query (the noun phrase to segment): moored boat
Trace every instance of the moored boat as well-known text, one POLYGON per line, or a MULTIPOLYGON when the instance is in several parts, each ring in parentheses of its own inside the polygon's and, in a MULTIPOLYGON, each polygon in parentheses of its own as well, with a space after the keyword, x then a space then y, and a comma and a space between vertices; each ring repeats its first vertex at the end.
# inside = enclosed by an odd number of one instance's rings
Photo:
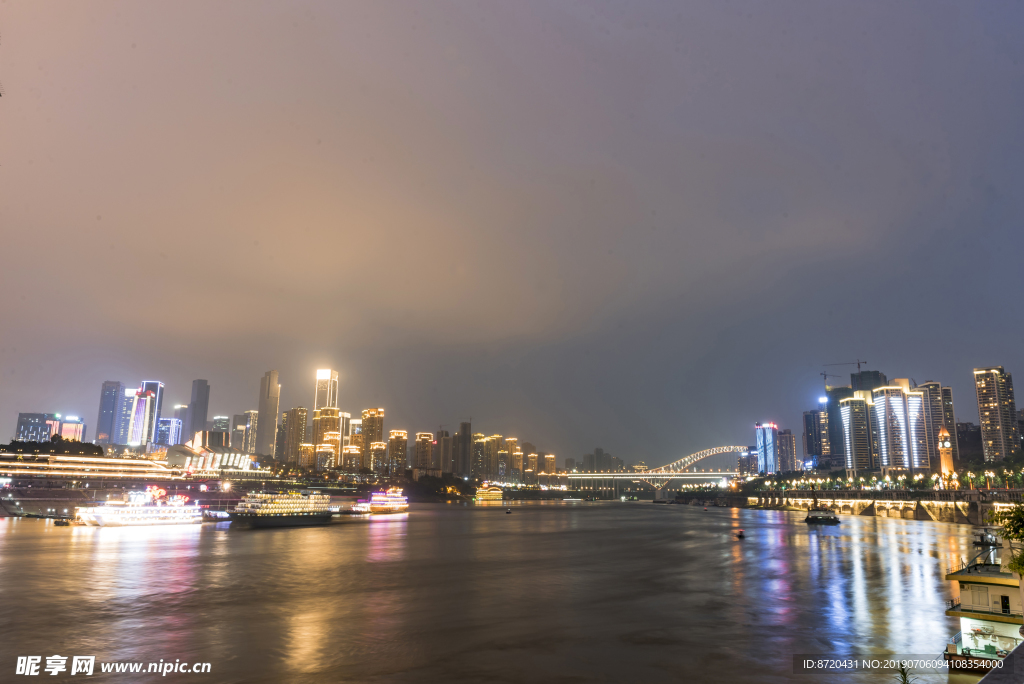
POLYGON ((194 524, 202 522, 202 512, 198 505, 188 503, 188 497, 178 495, 167 498, 166 491, 154 486, 142 491, 131 491, 126 494, 127 500, 121 501, 109 501, 99 506, 81 507, 77 509, 78 520, 89 526, 138 526, 149 525, 194 524))
POLYGON ((351 508, 352 512, 363 514, 388 514, 408 512, 408 498, 402 495, 402 488, 389 488, 386 492, 380 491, 372 493, 369 501, 360 501, 351 508))
POLYGON ((804 522, 810 524, 840 524, 840 519, 835 514, 828 510, 812 509, 809 510, 804 522))
POLYGON ((234 510, 228 514, 232 522, 258 528, 323 525, 330 522, 333 513, 330 509, 330 496, 311 492, 286 492, 284 493, 250 493, 241 499, 234 510))

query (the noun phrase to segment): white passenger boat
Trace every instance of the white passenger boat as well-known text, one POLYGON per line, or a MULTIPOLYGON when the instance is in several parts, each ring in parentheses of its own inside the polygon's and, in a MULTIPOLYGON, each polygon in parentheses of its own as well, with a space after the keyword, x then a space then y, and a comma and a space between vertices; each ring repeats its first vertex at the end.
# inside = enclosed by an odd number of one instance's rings
POLYGON ((185 496, 166 497, 166 491, 157 487, 150 487, 143 491, 131 491, 126 494, 126 500, 118 501, 109 501, 102 505, 90 507, 81 507, 77 509, 78 520, 89 526, 131 526, 154 525, 189 524, 202 523, 202 512, 198 505, 188 504, 189 498, 185 496))
POLYGON ((385 492, 373 492, 369 501, 360 501, 351 507, 352 513, 373 514, 386 514, 408 512, 408 498, 402 495, 402 488, 390 488, 385 492))

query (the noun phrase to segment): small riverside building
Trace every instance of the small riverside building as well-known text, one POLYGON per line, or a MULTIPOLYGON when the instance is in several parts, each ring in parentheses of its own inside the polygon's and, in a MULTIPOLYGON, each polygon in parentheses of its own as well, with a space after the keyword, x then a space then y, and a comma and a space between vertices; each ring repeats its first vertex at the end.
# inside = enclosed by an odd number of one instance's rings
POLYGON ((945 655, 947 660, 966 658, 990 661, 979 665, 991 665, 991 661, 1004 658, 1023 640, 1020 631, 1023 618, 1018 575, 1003 568, 998 555, 999 547, 992 547, 983 551, 973 559, 949 570, 944 579, 958 583, 959 597, 947 602, 946 615, 960 618, 960 631, 949 640, 945 655))

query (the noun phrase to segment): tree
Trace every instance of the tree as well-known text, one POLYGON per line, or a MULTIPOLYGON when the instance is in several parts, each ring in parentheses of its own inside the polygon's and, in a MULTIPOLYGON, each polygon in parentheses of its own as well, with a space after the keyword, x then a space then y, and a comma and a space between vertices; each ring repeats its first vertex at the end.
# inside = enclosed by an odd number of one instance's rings
MULTIPOLYGON (((1018 574, 1018 579, 1024 577, 1024 504, 1016 503, 1013 507, 1003 511, 992 510, 988 516, 989 522, 1001 526, 1001 535, 1003 539, 1007 540, 1010 557, 1010 562, 1006 565, 1010 571, 1018 574)), ((1019 581, 1019 589, 1022 605, 1024 607, 1024 581, 1019 581)), ((1022 634, 1024 634, 1024 627, 1022 627, 1022 634)))
POLYGON ((897 672, 894 678, 899 684, 912 684, 919 679, 916 677, 912 677, 909 669, 902 665, 897 670, 897 672))

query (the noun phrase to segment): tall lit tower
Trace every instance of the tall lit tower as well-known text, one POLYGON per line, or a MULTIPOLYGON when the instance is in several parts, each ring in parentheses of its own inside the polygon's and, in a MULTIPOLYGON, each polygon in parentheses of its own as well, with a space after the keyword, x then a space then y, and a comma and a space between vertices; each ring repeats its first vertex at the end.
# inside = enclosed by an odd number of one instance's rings
MULTIPOLYGON (((384 413, 384 408, 374 408, 362 410, 361 428, 362 442, 364 457, 364 463, 370 459, 370 453, 375 443, 384 443, 383 433, 384 413)), ((372 468, 377 469, 376 463, 372 468)))
POLYGON ((407 452, 408 448, 408 432, 404 430, 391 430, 389 435, 388 446, 388 470, 390 475, 394 476, 400 474, 406 468, 408 456, 407 452))
POLYGON ((984 456, 986 462, 1003 460, 1018 449, 1018 426, 1011 374, 1006 373, 1002 366, 974 369, 984 456))
POLYGON ((196 433, 206 431, 207 426, 210 391, 210 386, 206 379, 197 379, 193 381, 190 401, 188 405, 186 421, 183 426, 184 442, 192 441, 196 433))
POLYGON ((123 383, 116 381, 105 381, 102 386, 100 404, 96 432, 96 444, 107 444, 116 443, 116 436, 114 430, 118 415, 120 404, 123 399, 125 387, 123 383))
POLYGON ((756 423, 755 428, 758 457, 758 473, 773 474, 777 472, 779 467, 778 452, 778 429, 775 423, 756 423))
POLYGON ((255 446, 255 453, 262 455, 273 456, 275 452, 281 386, 278 381, 278 370, 270 370, 261 379, 258 409, 259 415, 257 427, 255 446))
POLYGON ((338 392, 339 376, 338 372, 330 369, 318 369, 316 372, 316 387, 313 411, 325 407, 338 408, 338 392))

